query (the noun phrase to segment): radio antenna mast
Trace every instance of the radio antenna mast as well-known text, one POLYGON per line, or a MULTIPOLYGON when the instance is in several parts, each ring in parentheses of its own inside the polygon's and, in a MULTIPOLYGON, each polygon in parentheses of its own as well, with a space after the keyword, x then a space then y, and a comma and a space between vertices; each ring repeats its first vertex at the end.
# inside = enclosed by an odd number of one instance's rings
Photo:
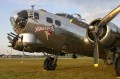
POLYGON ((33 12, 34 10, 35 5, 31 5, 32 9, 33 12))
POLYGON ((35 5, 31 5, 32 9, 32 11, 30 13, 30 17, 33 17, 34 19, 34 9, 35 5))

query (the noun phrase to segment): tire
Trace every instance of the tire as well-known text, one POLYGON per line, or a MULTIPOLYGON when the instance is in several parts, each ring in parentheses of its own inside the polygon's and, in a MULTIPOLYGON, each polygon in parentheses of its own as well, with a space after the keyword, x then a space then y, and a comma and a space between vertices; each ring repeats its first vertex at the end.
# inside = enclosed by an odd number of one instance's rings
POLYGON ((115 64, 115 68, 117 76, 120 77, 120 55, 116 60, 115 64))
POLYGON ((55 70, 56 66, 56 63, 55 65, 53 64, 54 60, 54 58, 50 57, 48 58, 46 58, 44 62, 44 69, 47 70, 55 70))

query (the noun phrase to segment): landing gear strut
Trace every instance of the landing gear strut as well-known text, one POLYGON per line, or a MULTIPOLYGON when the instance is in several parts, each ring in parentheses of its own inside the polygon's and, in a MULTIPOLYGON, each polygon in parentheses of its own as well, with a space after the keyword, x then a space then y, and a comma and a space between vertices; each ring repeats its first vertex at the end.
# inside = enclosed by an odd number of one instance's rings
POLYGON ((57 61, 58 55, 53 56, 55 57, 47 56, 47 57, 44 62, 44 69, 47 70, 55 70, 55 69, 57 65, 57 61))
POLYGON ((117 49, 115 57, 116 61, 115 59, 115 68, 117 76, 120 77, 120 47, 117 47, 117 49))
POLYGON ((106 50, 106 59, 104 59, 104 63, 107 65, 112 65, 114 62, 114 54, 111 52, 106 50))
POLYGON ((120 77, 120 56, 118 56, 115 62, 115 68, 117 76, 120 77))

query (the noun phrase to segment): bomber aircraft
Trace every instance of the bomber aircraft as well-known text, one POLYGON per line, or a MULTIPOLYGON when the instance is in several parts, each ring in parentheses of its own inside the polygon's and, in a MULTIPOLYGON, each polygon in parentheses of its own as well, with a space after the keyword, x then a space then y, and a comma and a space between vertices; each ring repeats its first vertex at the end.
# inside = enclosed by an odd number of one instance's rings
POLYGON ((37 53, 43 52, 46 57, 45 61, 44 62, 44 69, 47 70, 55 70, 55 69, 57 65, 57 60, 59 55, 63 55, 69 53, 73 54, 73 57, 76 57, 75 54, 83 55, 91 57, 93 56, 94 58, 94 66, 97 67, 99 63, 99 58, 104 60, 106 64, 115 64, 115 69, 116 73, 120 78, 120 28, 118 27, 114 24, 110 22, 113 19, 119 14, 120 10, 120 5, 113 10, 107 15, 103 18, 98 18, 94 20, 89 24, 85 23, 79 14, 75 14, 59 13, 55 13, 57 14, 50 13, 42 9, 38 10, 35 10, 33 5, 32 4, 32 9, 27 9, 19 11, 14 12, 12 16, 10 18, 11 23, 16 34, 12 33, 8 33, 8 38, 11 44, 10 47, 11 47, 16 50, 26 52, 39 52, 37 53))

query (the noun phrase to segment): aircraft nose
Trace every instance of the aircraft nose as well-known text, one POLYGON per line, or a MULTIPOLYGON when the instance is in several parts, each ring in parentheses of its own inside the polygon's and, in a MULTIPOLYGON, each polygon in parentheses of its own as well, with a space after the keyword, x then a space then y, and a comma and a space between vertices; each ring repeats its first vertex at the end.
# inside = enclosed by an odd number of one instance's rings
POLYGON ((18 11, 13 13, 13 14, 10 18, 11 23, 14 29, 16 29, 20 28, 21 29, 25 27, 27 23, 28 17, 28 12, 25 10, 21 10, 23 11, 18 11))

